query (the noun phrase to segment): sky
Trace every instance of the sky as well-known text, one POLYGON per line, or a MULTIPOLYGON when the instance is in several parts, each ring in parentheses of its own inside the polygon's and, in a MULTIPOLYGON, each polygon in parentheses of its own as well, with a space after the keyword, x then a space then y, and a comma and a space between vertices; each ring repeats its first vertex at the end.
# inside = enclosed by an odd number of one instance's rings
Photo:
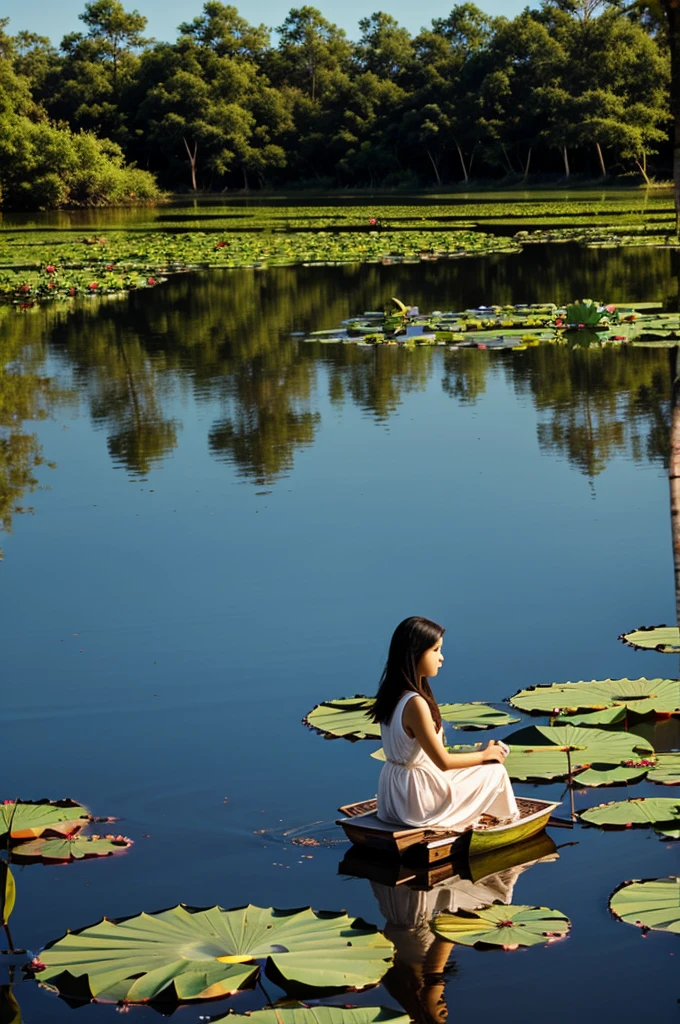
MULTIPOLYGON (((375 5, 366 4, 365 0, 345 0, 341 4, 333 0, 224 0, 232 3, 249 22, 274 27, 281 24, 292 7, 300 7, 307 2, 319 8, 324 16, 344 28, 350 38, 358 38, 358 20, 378 10, 383 10, 397 18, 400 23, 415 34, 424 26, 428 27, 433 18, 446 16, 454 5, 455 0, 428 0, 415 4, 409 0, 375 0, 375 5)), ((57 45, 65 34, 84 28, 77 16, 84 10, 85 0, 60 0, 59 4, 46 0, 0 0, 0 17, 10 17, 9 30, 12 34, 25 29, 47 36, 57 45)), ((170 41, 175 40, 177 25, 200 14, 204 0, 123 0, 126 10, 136 9, 148 19, 146 34, 159 40, 170 41)), ((539 6, 527 0, 478 0, 477 5, 489 14, 513 17, 527 6, 539 6)))

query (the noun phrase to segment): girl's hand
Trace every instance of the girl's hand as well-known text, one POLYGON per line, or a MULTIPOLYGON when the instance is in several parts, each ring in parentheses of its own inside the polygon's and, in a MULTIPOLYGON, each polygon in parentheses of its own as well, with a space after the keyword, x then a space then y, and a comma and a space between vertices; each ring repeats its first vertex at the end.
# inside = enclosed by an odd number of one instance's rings
POLYGON ((484 750, 482 754, 483 761, 496 761, 503 764, 510 751, 508 746, 501 741, 490 740, 487 746, 484 750))

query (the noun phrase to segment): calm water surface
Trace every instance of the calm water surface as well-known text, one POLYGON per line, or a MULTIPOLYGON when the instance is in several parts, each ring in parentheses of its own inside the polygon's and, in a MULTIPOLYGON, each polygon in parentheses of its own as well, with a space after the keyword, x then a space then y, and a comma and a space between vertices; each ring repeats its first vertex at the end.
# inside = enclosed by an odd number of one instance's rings
MULTIPOLYGON (((347 849, 332 823, 337 805, 374 794, 379 767, 368 743, 326 742, 300 724, 308 709, 323 699, 374 691, 393 626, 408 614, 424 614, 446 624, 445 665, 435 684, 440 700, 501 700, 525 685, 561 680, 676 675, 676 659, 624 649, 615 637, 632 626, 673 620, 673 600, 667 484, 668 369, 665 351, 539 348, 522 353, 376 350, 299 343, 290 332, 332 327, 350 314, 382 306, 394 294, 429 311, 494 302, 561 300, 587 293, 609 301, 658 300, 677 308, 677 263, 669 251, 594 251, 556 245, 515 256, 420 266, 272 270, 185 275, 123 301, 8 315, 0 323, 0 352, 24 370, 23 389, 8 390, 0 409, 7 444, 0 457, 9 485, 2 501, 3 798, 76 797, 97 814, 115 814, 135 844, 127 854, 101 861, 21 869, 12 928, 15 942, 36 952, 50 939, 98 920, 177 904, 339 907, 393 929, 412 911, 407 889, 386 889, 338 870, 347 849), (318 848, 296 846, 282 832, 310 823, 318 848)), ((445 1004, 436 1007, 442 986, 419 991, 418 950, 402 949, 402 963, 379 988, 333 1001, 405 1006, 429 1023, 481 1013, 516 1022, 546 1011, 554 1021, 677 1017, 677 940, 617 924, 607 910, 608 895, 622 880, 678 873, 678 849, 645 831, 609 833, 554 830, 559 858, 485 881, 491 888, 515 885, 513 901, 559 908, 574 922, 571 937, 550 947, 496 956, 456 947, 445 976, 445 1004)), ((26 1021, 70 1022, 74 1010, 28 982, 14 987, 26 1021)), ((178 1009, 182 1022, 262 1006, 260 989, 221 1002, 178 1009)), ((620 789, 576 793, 578 808, 627 795, 620 789)), ((79 1022, 114 1020, 114 1006, 80 1007, 79 1022)), ((517 786, 517 791, 563 798, 562 786, 517 786)), ((659 725, 653 735, 661 748, 679 745, 673 730, 659 725)), ((133 1007, 136 1020, 155 1020, 153 1009, 133 1007)), ((635 795, 673 793, 643 783, 635 795)))

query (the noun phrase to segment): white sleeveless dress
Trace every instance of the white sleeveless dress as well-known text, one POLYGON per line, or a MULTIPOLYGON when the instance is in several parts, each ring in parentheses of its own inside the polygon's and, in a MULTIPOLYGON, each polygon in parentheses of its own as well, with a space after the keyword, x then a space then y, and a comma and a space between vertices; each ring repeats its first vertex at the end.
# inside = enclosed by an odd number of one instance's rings
MULTIPOLYGON (((517 806, 506 768, 496 761, 469 767, 443 771, 434 764, 415 738, 409 737, 402 726, 402 713, 406 704, 416 693, 407 691, 398 702, 389 723, 381 723, 382 742, 386 760, 379 778, 376 810, 380 819, 391 823, 401 823, 415 827, 427 826, 454 829, 462 831, 474 825, 484 812, 502 818, 517 815, 517 806)), ((439 735, 443 746, 444 736, 442 728, 439 735)))

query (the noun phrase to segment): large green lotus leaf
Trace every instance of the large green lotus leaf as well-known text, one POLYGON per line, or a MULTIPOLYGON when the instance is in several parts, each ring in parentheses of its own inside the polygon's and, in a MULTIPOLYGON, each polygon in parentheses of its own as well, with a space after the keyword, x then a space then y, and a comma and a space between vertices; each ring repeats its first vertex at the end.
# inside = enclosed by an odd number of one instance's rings
POLYGON ((656 762, 653 768, 648 769, 648 773, 647 777, 649 781, 663 785, 680 785, 680 752, 670 752, 656 754, 656 762))
POLYGON ((662 823, 680 822, 680 798, 671 798, 650 797, 652 798, 637 798, 603 804, 579 813, 580 819, 585 822, 603 827, 622 828, 638 825, 651 825, 662 823))
POLYGON ((609 905, 612 913, 622 921, 646 929, 657 930, 680 933, 680 878, 672 876, 667 878, 625 882, 610 897, 609 905))
POLYGON ((485 703, 479 702, 444 704, 439 705, 443 720, 452 724, 456 729, 465 730, 478 730, 489 729, 504 726, 518 722, 519 718, 513 717, 506 712, 495 708, 485 703))
POLYGON ((373 1007, 305 1006, 297 1005, 292 1007, 285 1006, 253 1011, 245 1015, 231 1013, 224 1016, 211 1018, 213 1024, 230 1021, 236 1024, 288 1024, 408 1024, 409 1016, 399 1010, 382 1007, 373 1007))
POLYGON ((433 919, 431 927, 436 934, 452 942, 470 946, 478 944, 488 944, 501 946, 506 949, 514 949, 520 946, 530 946, 549 943, 565 936, 571 927, 569 919, 560 912, 543 907, 495 904, 489 907, 473 912, 443 913, 433 919))
POLYGON ((380 723, 374 723, 368 715, 374 704, 374 698, 358 695, 352 698, 342 698, 324 702, 314 707, 303 721, 309 726, 330 737, 343 737, 351 740, 370 739, 380 739, 380 723))
POLYGON ((566 725, 562 726, 530 726, 510 734, 504 741, 510 745, 510 753, 504 764, 511 778, 518 780, 567 778, 569 771, 569 763, 566 752, 569 747, 572 772, 591 765, 597 765, 599 769, 614 767, 627 759, 632 759, 638 752, 653 753, 653 749, 647 741, 633 734, 601 730, 593 728, 566 725))
POLYGON ((554 719, 553 724, 565 724, 577 726, 592 726, 596 727, 616 724, 626 719, 627 715, 627 709, 625 705, 615 705, 600 711, 586 712, 560 716, 554 719))
POLYGON ((378 982, 391 963, 394 947, 378 930, 359 920, 352 921, 345 913, 316 913, 309 908, 289 911, 251 906, 227 910, 217 906, 200 910, 181 905, 162 911, 114 921, 103 920, 97 924, 68 934, 48 945, 40 957, 46 968, 39 975, 40 982, 49 982, 65 995, 82 996, 84 981, 92 998, 128 1002, 145 1002, 162 997, 186 1001, 229 995, 252 982, 260 969, 255 961, 263 960, 284 980, 311 987, 359 989, 378 982))
POLYGON ((641 627, 637 630, 619 635, 619 639, 633 648, 647 650, 655 650, 661 653, 680 653, 680 630, 676 627, 669 627, 661 625, 656 627, 641 627))
POLYGON ((661 829, 654 829, 655 833, 661 837, 666 838, 664 839, 679 840, 680 838, 680 828, 675 829, 669 828, 663 828, 661 829))
POLYGON ((578 774, 575 781, 577 786, 594 787, 618 785, 636 782, 644 778, 648 770, 645 766, 639 768, 620 766, 609 768, 591 767, 578 774))
POLYGON ((69 801, 52 802, 46 801, 36 802, 13 801, 0 804, 0 837, 7 835, 11 831, 11 838, 16 839, 37 837, 45 833, 69 834, 87 825, 90 819, 90 815, 86 808, 79 804, 69 801))
POLYGON ((12 860, 19 862, 24 859, 62 862, 87 858, 108 856, 122 851, 132 845, 132 840, 126 837, 75 836, 77 837, 41 838, 22 843, 12 849, 12 860))
MULTIPOLYGON (((375 698, 360 695, 350 698, 342 698, 324 702, 314 707, 304 719, 304 723, 328 737, 342 737, 350 740, 373 739, 380 739, 380 725, 371 721, 370 714, 375 698)), ((511 724, 520 720, 483 702, 440 704, 441 717, 458 729, 489 729, 511 724)))
POLYGON ((680 680, 655 678, 651 679, 641 678, 637 679, 613 679, 558 683, 521 690, 510 698, 510 703, 522 711, 545 713, 560 712, 565 713, 591 709, 600 711, 619 705, 639 715, 680 713, 680 680))
MULTIPOLYGON (((477 743, 473 744, 465 744, 447 745, 447 751, 454 754, 461 753, 467 753, 476 752, 482 747, 482 743, 477 743)), ((371 753, 371 757, 382 762, 386 762, 386 756, 382 747, 381 747, 371 753)))

